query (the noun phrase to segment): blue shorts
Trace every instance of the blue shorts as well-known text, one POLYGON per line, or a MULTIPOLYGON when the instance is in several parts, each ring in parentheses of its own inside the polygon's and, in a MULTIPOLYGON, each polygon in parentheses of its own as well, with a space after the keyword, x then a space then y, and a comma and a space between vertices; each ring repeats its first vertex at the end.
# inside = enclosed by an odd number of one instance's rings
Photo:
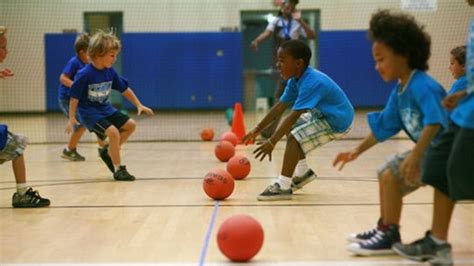
MULTIPOLYGON (((60 108, 67 118, 69 118, 69 107, 70 99, 58 99, 59 106, 60 108)), ((78 112, 76 112, 76 118, 81 124, 78 125, 74 125, 74 131, 76 131, 80 128, 83 128, 81 120, 81 118, 78 112)))

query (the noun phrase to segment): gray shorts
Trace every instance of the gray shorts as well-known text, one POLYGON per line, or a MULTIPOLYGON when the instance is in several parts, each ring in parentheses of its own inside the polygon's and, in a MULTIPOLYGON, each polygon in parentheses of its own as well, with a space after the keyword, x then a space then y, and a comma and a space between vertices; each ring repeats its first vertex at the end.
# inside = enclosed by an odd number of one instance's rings
POLYGON ((0 164, 2 164, 7 161, 15 160, 16 159, 23 154, 24 151, 28 143, 28 139, 25 136, 21 135, 17 135, 10 132, 8 132, 7 141, 5 146, 3 150, 0 151, 0 164))
MULTIPOLYGON (((380 167, 377 171, 378 177, 380 179, 382 175, 386 170, 390 170, 390 171, 400 182, 400 190, 402 194, 402 196, 404 196, 414 191, 420 187, 422 185, 409 185, 405 183, 405 181, 404 177, 400 172, 399 168, 402 163, 407 156, 411 153, 411 149, 402 153, 396 154, 388 158, 388 159, 385 164, 380 167)), ((424 167, 420 167, 421 170, 424 167)))

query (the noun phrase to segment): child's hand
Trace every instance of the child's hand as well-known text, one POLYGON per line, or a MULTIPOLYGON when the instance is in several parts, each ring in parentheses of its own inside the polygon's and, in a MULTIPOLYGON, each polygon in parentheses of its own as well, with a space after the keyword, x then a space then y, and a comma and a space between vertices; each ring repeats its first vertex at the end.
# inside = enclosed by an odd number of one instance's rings
POLYGON ((338 154, 333 162, 333 167, 337 167, 337 166, 340 162, 341 164, 338 170, 342 170, 345 164, 356 159, 359 155, 359 153, 355 150, 354 150, 347 152, 343 152, 338 154))
POLYGON ((245 144, 246 145, 251 144, 249 143, 254 143, 256 138, 258 135, 258 130, 259 129, 255 128, 242 137, 241 142, 245 144))
POLYGON ((149 108, 143 105, 138 105, 137 108, 137 112, 138 110, 137 114, 139 115, 143 112, 148 115, 152 115, 154 114, 152 110, 149 108))
POLYGON ((412 153, 410 153, 404 160, 400 166, 400 173, 404 176, 404 180, 407 185, 411 186, 415 186, 420 185, 420 158, 412 153))
POLYGON ((454 109, 458 104, 461 99, 466 95, 466 92, 464 91, 459 91, 445 97, 442 102, 442 104, 446 109, 450 111, 454 109))
POLYGON ((272 143, 270 139, 269 140, 262 142, 264 143, 259 143, 260 146, 255 150, 254 151, 255 157, 257 160, 260 156, 261 157, 260 160, 261 162, 268 154, 269 158, 269 160, 270 162, 272 157, 271 154, 274 148, 274 144, 272 143))
POLYGON ((3 79, 14 76, 14 74, 10 69, 6 68, 7 69, 0 70, 0 79, 3 79))
POLYGON ((79 125, 80 124, 77 120, 76 118, 72 118, 74 119, 69 119, 67 126, 65 130, 65 133, 69 134, 73 132, 74 131, 74 127, 75 125, 79 125))

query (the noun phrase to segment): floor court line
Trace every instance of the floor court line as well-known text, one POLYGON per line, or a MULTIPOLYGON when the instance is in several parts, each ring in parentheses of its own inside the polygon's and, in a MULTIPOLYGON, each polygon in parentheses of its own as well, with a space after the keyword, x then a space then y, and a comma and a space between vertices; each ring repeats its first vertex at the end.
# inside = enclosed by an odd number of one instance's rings
POLYGON ((200 266, 204 265, 206 259, 207 253, 208 248, 211 235, 213 230, 219 207, 219 202, 221 201, 216 200, 215 203, 213 211, 209 225, 205 238, 203 246, 200 254, 199 265, 200 266))

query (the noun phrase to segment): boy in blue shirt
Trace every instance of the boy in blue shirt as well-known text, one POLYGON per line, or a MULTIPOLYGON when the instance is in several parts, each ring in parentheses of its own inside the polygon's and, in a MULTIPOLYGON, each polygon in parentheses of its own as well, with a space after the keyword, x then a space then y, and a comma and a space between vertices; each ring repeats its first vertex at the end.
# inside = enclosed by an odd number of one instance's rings
POLYGON ((315 173, 307 167, 306 159, 307 154, 318 147, 335 139, 341 138, 350 130, 354 117, 354 111, 353 107, 343 91, 333 80, 323 73, 308 66, 311 55, 311 50, 304 42, 297 40, 291 40, 283 43, 278 50, 277 57, 278 57, 277 66, 283 79, 288 80, 287 85, 279 101, 272 107, 270 111, 255 128, 242 138, 243 143, 248 143, 254 140, 263 129, 277 117, 281 116, 288 107, 292 106, 290 114, 284 120, 278 129, 262 144, 254 152, 256 157, 262 160, 268 155, 271 161, 271 154, 276 144, 284 135, 288 136, 283 162, 281 174, 274 183, 266 188, 257 198, 262 201, 271 200, 288 200, 292 198, 292 193, 311 181, 315 179, 315 173))
MULTIPOLYGON (((424 237, 407 245, 398 243, 393 246, 393 250, 403 257, 419 261, 428 261, 434 265, 452 265, 452 247, 447 241, 450 222, 456 201, 465 200, 474 200, 474 166, 473 162, 474 154, 474 37, 474 19, 470 25, 470 32, 468 37, 467 56, 467 85, 456 87, 458 89, 446 97, 443 101, 443 105, 450 111, 450 126, 441 136, 439 143, 432 148, 427 154, 424 167, 423 183, 431 185, 434 189, 433 219, 431 229, 425 233, 424 237)), ((463 68, 464 57, 461 52, 459 62, 463 68)), ((459 83, 460 77, 455 84, 459 83)))
MULTIPOLYGON (((89 57, 87 53, 90 38, 88 34, 80 34, 77 38, 74 45, 76 55, 69 60, 65 67, 64 67, 59 79, 60 83, 58 87, 58 100, 59 106, 65 115, 69 118, 70 90, 76 73, 89 63, 89 57)), ((73 161, 84 161, 85 159, 82 155, 77 152, 77 144, 84 133, 86 128, 81 125, 76 125, 73 132, 70 137, 68 145, 63 151, 61 157, 73 161)), ((106 164, 107 164, 110 170, 114 167, 109 156, 103 152, 103 147, 105 146, 105 142, 98 135, 99 149, 99 154, 106 164)), ((77 121, 81 120, 77 113, 77 121)))
POLYGON ((125 165, 121 164, 120 146, 125 143, 136 127, 135 121, 113 107, 109 100, 109 96, 112 89, 120 91, 124 97, 137 107, 138 115, 144 112, 152 116, 153 111, 141 103, 128 85, 127 81, 118 75, 112 67, 116 60, 121 47, 120 42, 117 37, 110 33, 100 31, 91 38, 88 50, 92 62, 84 67, 76 76, 70 92, 71 94, 69 120, 66 130, 67 133, 72 133, 74 125, 80 124, 76 118, 76 112, 78 112, 85 127, 99 135, 108 137, 109 141, 109 146, 106 150, 111 158, 113 163, 112 171, 114 179, 120 181, 132 181, 136 178, 127 172, 125 165))
MULTIPOLYGON (((18 135, 8 131, 8 126, 0 123, 0 165, 7 161, 12 161, 12 166, 15 178, 17 190, 13 195, 12 200, 12 206, 15 208, 25 208, 46 207, 50 205, 50 200, 40 196, 38 192, 29 187, 26 182, 26 170, 25 161, 23 153, 27 145, 27 138, 21 135, 18 135)), ((6 29, 4 26, 0 26, 0 63, 2 63, 6 57, 8 52, 7 47, 6 29)), ((8 69, 0 70, 0 79, 4 79, 14 75, 12 71, 8 69)))
POLYGON ((420 186, 420 173, 421 163, 426 151, 441 130, 447 127, 447 115, 441 104, 441 100, 445 97, 446 93, 441 85, 426 73, 430 51, 430 38, 420 25, 409 15, 401 13, 393 13, 387 10, 382 10, 375 13, 370 20, 369 37, 373 43, 372 51, 375 62, 375 67, 384 81, 398 80, 397 84, 393 90, 383 111, 368 114, 368 121, 371 132, 355 149, 337 154, 333 163, 334 167, 340 163, 340 170, 347 163, 356 159, 364 152, 379 142, 383 142, 403 130, 415 144, 412 150, 394 156, 378 171, 380 194, 381 213, 376 228, 359 234, 352 234, 348 237, 349 245, 348 250, 359 255, 372 255, 393 254, 392 245, 401 241, 399 230, 399 225, 402 206, 402 197, 415 190, 420 186))

